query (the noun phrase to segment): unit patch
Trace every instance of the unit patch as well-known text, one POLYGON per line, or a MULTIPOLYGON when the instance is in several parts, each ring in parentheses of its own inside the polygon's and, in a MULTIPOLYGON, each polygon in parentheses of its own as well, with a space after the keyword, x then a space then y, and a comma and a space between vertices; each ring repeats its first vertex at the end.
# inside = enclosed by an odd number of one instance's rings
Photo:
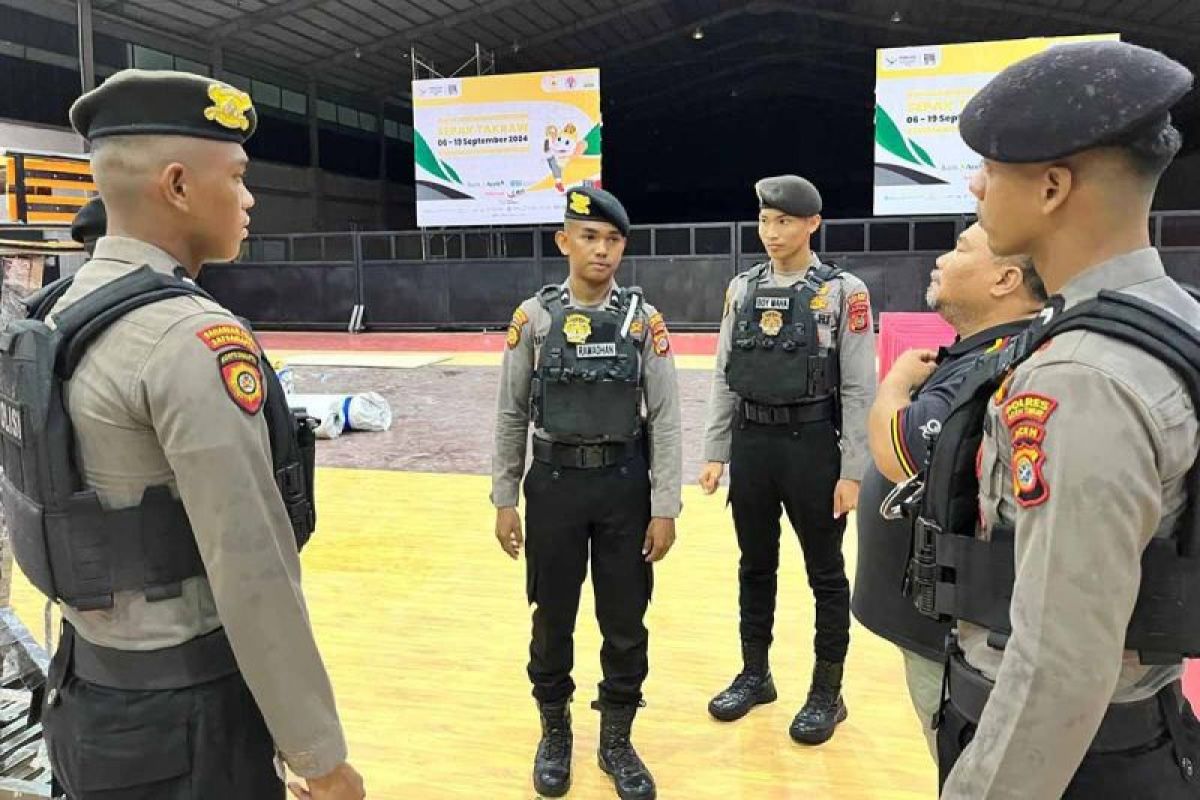
POLYGON ((568 343, 575 344, 584 344, 592 333, 590 317, 582 314, 569 314, 565 319, 563 325, 563 332, 568 343))
POLYGON ((760 319, 760 327, 764 334, 771 337, 778 336, 782 329, 783 325, 783 318, 780 312, 775 310, 768 310, 763 313, 760 319))
POLYGON ((661 313, 656 313, 649 318, 649 324, 655 353, 661 356, 665 356, 670 350, 669 334, 664 320, 661 313))
POLYGON ((513 349, 520 343, 523 327, 528 323, 529 319, 525 311, 521 308, 517 308, 507 329, 506 342, 508 348, 513 349))
POLYGON ((788 310, 790 307, 790 297, 764 297, 760 296, 755 298, 755 308, 759 310, 767 309, 788 310))
POLYGON ((861 333, 867 331, 871 326, 871 318, 869 296, 867 292, 859 291, 850 296, 847 301, 848 328, 851 333, 861 333))
POLYGON ((827 308, 828 303, 826 298, 822 296, 816 296, 811 299, 809 309, 817 311, 827 308))
POLYGON ((210 350, 218 352, 230 348, 244 349, 256 354, 260 351, 253 337, 246 329, 238 325, 230 323, 221 323, 203 329, 197 332, 197 337, 201 339, 210 350))
POLYGON ((1021 508, 1031 508, 1045 503, 1050 498, 1050 488, 1045 480, 1043 470, 1046 460, 1044 445, 1046 438, 1046 423, 1057 408, 1057 401, 1044 395, 1033 393, 1023 393, 1010 398, 1003 406, 1003 419, 1010 431, 1012 446, 1012 471, 1015 500, 1021 508))
POLYGON ((264 399, 262 375, 258 357, 249 351, 238 349, 234 349, 219 354, 218 362, 223 381, 227 392, 236 405, 249 415, 255 415, 261 407, 264 399))

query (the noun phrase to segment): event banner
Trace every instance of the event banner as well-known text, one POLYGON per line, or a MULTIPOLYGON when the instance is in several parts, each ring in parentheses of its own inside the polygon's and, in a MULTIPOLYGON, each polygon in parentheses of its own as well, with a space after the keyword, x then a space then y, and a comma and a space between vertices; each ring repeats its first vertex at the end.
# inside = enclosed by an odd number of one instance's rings
POLYGON ((419 227, 537 224, 562 221, 566 189, 579 184, 601 186, 601 153, 600 77, 598 69, 425 80, 412 82, 417 220, 419 227))
POLYGON ((976 203, 967 186, 971 175, 979 168, 982 159, 964 144, 958 133, 958 120, 965 105, 991 78, 1013 63, 1054 46, 1067 46, 1078 42, 1120 38, 1116 34, 1070 37, 1036 38, 1018 40, 882 49, 877 52, 874 178, 874 215, 973 214, 976 203))

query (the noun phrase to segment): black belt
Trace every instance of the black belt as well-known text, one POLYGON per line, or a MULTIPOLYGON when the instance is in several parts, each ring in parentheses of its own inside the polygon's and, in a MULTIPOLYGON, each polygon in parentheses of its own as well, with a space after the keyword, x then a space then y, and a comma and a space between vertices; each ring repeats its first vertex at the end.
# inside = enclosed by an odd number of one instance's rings
POLYGON ((533 456, 535 460, 560 468, 585 469, 596 469, 624 464, 633 459, 637 454, 642 445, 641 440, 587 444, 574 444, 550 441, 537 436, 533 437, 533 456))
POLYGON ((765 425, 782 425, 833 420, 836 408, 835 400, 832 397, 807 403, 774 406, 758 404, 744 399, 740 402, 742 418, 750 422, 765 425))
POLYGON ((152 691, 182 689, 211 682, 236 673, 239 668, 223 627, 177 646, 147 651, 122 650, 95 645, 77 634, 72 625, 63 622, 61 643, 54 660, 69 659, 72 673, 81 680, 114 689, 130 691, 152 691))
MULTIPOLYGON (((1163 712, 1163 705, 1157 695, 1143 700, 1110 704, 1088 752, 1118 752, 1136 748, 1156 740, 1169 730, 1169 723, 1163 712)), ((974 724, 978 724, 994 683, 967 663, 961 652, 951 654, 949 668, 949 700, 956 710, 974 724)), ((1167 700, 1180 707, 1182 700, 1181 682, 1176 681, 1162 689, 1158 694, 1169 693, 1167 700)))

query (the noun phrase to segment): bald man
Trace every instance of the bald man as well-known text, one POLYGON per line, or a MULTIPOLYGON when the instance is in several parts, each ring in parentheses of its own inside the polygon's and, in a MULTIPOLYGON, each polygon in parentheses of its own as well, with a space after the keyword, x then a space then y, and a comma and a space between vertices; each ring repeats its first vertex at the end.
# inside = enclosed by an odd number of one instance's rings
POLYGON ((248 95, 199 75, 129 70, 111 78, 72 107, 72 125, 93 144, 93 173, 107 211, 107 233, 47 318, 61 332, 113 300, 114 293, 145 285, 172 295, 116 316, 88 347, 63 384, 75 440, 74 467, 81 484, 62 520, 72 537, 71 547, 18 560, 35 585, 62 605, 63 637, 51 666, 44 726, 55 777, 69 798, 210 798, 260 800, 286 796, 278 754, 308 786, 292 785, 297 798, 356 800, 365 796, 361 778, 346 761, 347 750, 331 687, 311 629, 300 581, 299 547, 311 532, 312 510, 290 455, 294 424, 281 389, 251 331, 192 283, 205 262, 235 259, 246 235, 253 198, 243 183, 248 160, 242 146, 257 121, 248 95))

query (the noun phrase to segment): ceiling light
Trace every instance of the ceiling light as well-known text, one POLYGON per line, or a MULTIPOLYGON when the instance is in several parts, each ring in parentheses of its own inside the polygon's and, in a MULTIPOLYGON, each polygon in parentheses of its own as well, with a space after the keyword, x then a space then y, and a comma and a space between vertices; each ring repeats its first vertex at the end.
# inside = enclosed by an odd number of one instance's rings
POLYGON ((894 10, 891 16, 890 21, 897 24, 903 21, 903 16, 899 10, 894 10))
POLYGON ((362 55, 361 49, 357 46, 354 50, 354 57, 357 59, 361 59, 362 55))
POLYGON ((694 40, 698 41, 702 40, 706 36, 701 26, 697 26, 692 32, 691 36, 694 40))

